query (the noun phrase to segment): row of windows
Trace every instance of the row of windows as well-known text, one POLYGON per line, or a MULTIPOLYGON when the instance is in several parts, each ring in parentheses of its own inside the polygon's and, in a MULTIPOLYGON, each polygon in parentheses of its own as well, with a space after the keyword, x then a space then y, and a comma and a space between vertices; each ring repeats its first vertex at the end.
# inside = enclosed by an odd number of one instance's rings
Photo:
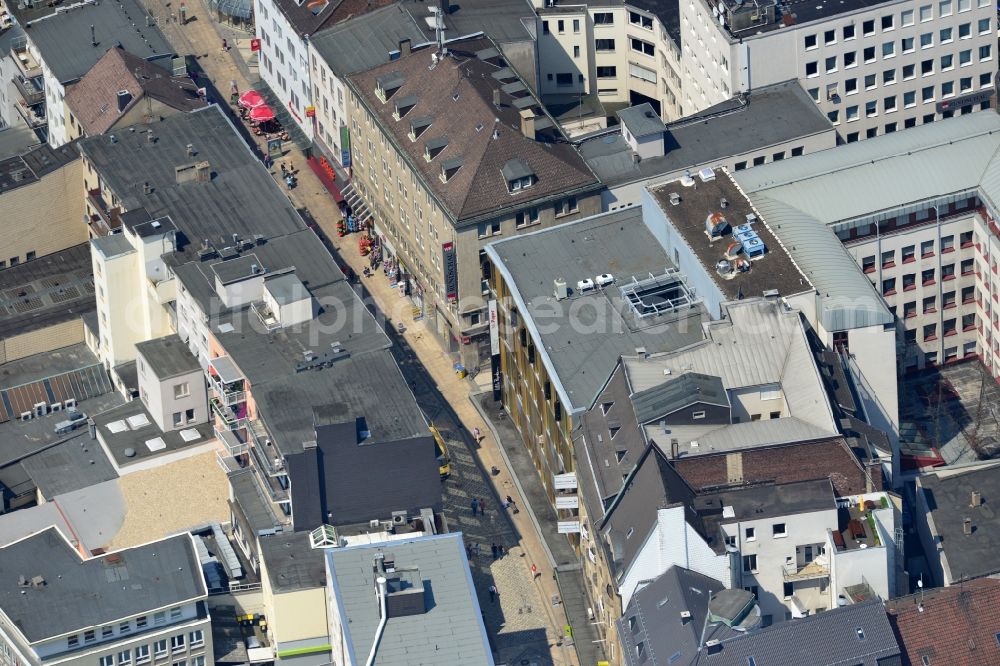
MULTIPOLYGON (((138 646, 135 651, 136 665, 150 663, 149 646, 138 646)), ((172 663, 172 666, 205 666, 206 659, 204 655, 193 656, 190 660, 182 660, 172 663)), ((118 664, 131 664, 131 650, 126 650, 118 653, 118 664), (127 662, 122 660, 127 658, 127 662)), ((99 666, 115 666, 115 655, 107 655, 99 658, 99 666)), ((164 659, 167 655, 166 650, 162 653, 156 652, 156 659, 164 659)))
MULTIPOLYGON (((856 78, 846 79, 843 83, 844 94, 848 96, 859 94, 859 85, 863 85, 866 91, 875 90, 879 85, 879 75, 872 73, 860 80, 856 78)), ((973 91, 976 77, 968 76, 958 79, 958 93, 964 93, 973 91)), ((896 69, 882 71, 881 82, 883 88, 897 84, 896 69)), ((993 86, 993 72, 984 72, 978 76, 979 89, 985 89, 993 86)), ((827 99, 836 101, 840 95, 840 90, 838 84, 832 84, 827 87, 827 99)), ((955 81, 942 83, 942 96, 948 96, 955 93, 955 81)), ((934 86, 928 86, 921 89, 923 101, 933 101, 934 86)), ((908 66, 903 68, 903 81, 912 80, 915 76, 913 66, 908 66)), ((904 104, 908 106, 915 102, 916 90, 904 93, 904 104)), ((807 91, 816 102, 820 101, 820 88, 812 88, 807 91)), ((943 62, 952 57, 948 55, 941 58, 943 62)))
MULTIPOLYGON (((0 260, 0 269, 7 267, 9 261, 9 265, 12 267, 20 264, 21 260, 19 256, 14 256, 6 260, 0 260)), ((26 253, 25 258, 26 261, 31 261, 37 258, 37 255, 35 251, 30 251, 26 253)))
MULTIPOLYGON (((878 24, 883 32, 893 31, 897 26, 895 14, 888 14, 880 17, 878 24)), ((950 16, 954 13, 955 6, 951 0, 939 0, 938 5, 938 18, 944 18, 950 16)), ((930 21, 934 19, 934 7, 930 3, 920 7, 916 15, 921 23, 930 21)), ((915 21, 915 14, 913 9, 902 10, 899 16, 899 26, 906 27, 914 25, 915 21)), ((842 27, 839 36, 844 42, 857 38, 856 24, 849 24, 842 27)), ((876 34, 876 19, 869 19, 862 22, 862 36, 869 37, 876 34)), ((819 47, 819 33, 804 35, 804 47, 807 51, 819 47)), ((824 45, 832 45, 838 42, 838 33, 836 29, 824 30, 822 36, 824 45)), ((972 10, 972 0, 957 0, 957 9, 959 13, 972 10)), ((990 0, 976 0, 978 7, 985 7, 990 5, 990 0)))
MULTIPOLYGON (((909 263, 917 260, 916 245, 909 245, 901 248, 900 253, 901 263, 909 263)), ((936 241, 932 239, 920 243, 920 258, 926 258, 935 257, 936 241)), ((942 254, 950 253, 955 250, 955 234, 941 237, 940 249, 942 254)), ((896 250, 888 250, 881 253, 881 263, 883 268, 890 268, 895 266, 896 250)), ((870 255, 862 258, 862 268, 866 273, 875 271, 876 259, 875 255, 870 255)), ((962 248, 971 247, 973 242, 973 233, 970 231, 959 234, 959 243, 962 248)), ((972 259, 962 261, 962 273, 966 274, 972 270, 972 259), (965 271, 968 265, 969 270, 965 271)))
MULTIPOLYGON (((786 155, 786 151, 779 151, 771 155, 771 161, 775 162, 784 160, 786 155)), ((759 166, 767 163, 767 156, 757 156, 752 161, 752 166, 759 166)), ((793 147, 789 152, 791 157, 801 156, 804 152, 804 147, 793 147)), ((748 161, 741 161, 735 163, 735 170, 740 171, 748 168, 748 161)))
MULTIPOLYGON (((151 625, 149 616, 139 616, 134 619, 120 622, 117 626, 111 625, 107 625, 100 628, 100 637, 102 641, 116 636, 129 633, 134 630, 140 630, 150 626, 161 626, 167 623, 167 610, 153 613, 151 625)), ((83 632, 82 643, 91 644, 97 641, 98 629, 88 629, 83 632)), ((75 634, 67 637, 67 644, 69 648, 76 648, 80 643, 80 634, 75 634)), ((180 606, 169 609, 169 620, 176 620, 182 618, 182 610, 180 606)))
MULTIPOLYGON (((835 56, 826 57, 823 62, 823 71, 827 74, 836 73, 841 65, 847 70, 858 66, 858 51, 842 53, 839 59, 835 56)), ((896 42, 890 41, 882 44, 880 57, 884 60, 893 58, 897 55, 896 42)), ((818 77, 820 72, 820 60, 805 62, 805 74, 807 78, 818 77)), ((863 63, 868 64, 876 62, 877 58, 876 46, 866 48, 861 52, 863 63)), ((934 73, 935 58, 921 60, 920 67, 921 75, 926 76, 934 73)), ((978 52, 979 62, 992 60, 992 45, 988 44, 979 47, 978 52)), ((966 49, 958 53, 959 66, 971 65, 973 49, 966 49)), ((901 53, 906 54, 913 53, 916 49, 913 37, 901 40, 901 53)), ((940 66, 943 71, 954 67, 954 54, 947 54, 940 57, 940 66)), ((921 49, 928 49, 934 46, 933 33, 926 33, 921 39, 921 49)), ((991 32, 990 19, 982 19, 980 23, 980 34, 987 34, 991 32)), ((960 28, 960 39, 971 38, 970 24, 963 24, 960 28)), ((943 43, 951 43, 951 27, 941 31, 943 43)), ((916 63, 903 66, 904 79, 908 71, 912 75, 915 71, 916 63)))

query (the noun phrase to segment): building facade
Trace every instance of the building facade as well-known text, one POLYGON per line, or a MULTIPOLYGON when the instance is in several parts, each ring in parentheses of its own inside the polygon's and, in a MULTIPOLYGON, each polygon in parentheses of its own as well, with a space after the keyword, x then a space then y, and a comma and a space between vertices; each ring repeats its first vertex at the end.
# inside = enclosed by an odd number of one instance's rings
POLYGON ((873 7, 857 2, 782 15, 772 0, 745 5, 735 0, 716 4, 703 0, 680 2, 682 43, 681 65, 684 112, 691 113, 743 92, 790 78, 797 78, 837 129, 842 141, 851 142, 970 112, 993 107, 996 38, 995 9, 987 0, 958 0, 886 2, 873 7))

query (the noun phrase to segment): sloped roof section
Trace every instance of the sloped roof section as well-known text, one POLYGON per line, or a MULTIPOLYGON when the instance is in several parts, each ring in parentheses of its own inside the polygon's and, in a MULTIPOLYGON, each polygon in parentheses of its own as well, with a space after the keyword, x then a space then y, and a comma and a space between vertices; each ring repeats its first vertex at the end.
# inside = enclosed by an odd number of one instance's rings
POLYGON ((198 94, 197 87, 187 76, 174 76, 164 68, 117 47, 111 49, 76 83, 68 87, 65 97, 67 104, 88 135, 102 134, 112 127, 119 118, 133 108, 146 96, 181 112, 186 112, 208 105, 198 94))

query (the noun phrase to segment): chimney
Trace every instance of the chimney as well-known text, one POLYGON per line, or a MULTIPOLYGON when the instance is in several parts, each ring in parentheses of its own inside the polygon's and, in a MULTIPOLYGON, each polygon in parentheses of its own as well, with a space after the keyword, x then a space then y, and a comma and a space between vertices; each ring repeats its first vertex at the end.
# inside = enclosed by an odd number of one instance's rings
POLYGON ((188 143, 186 147, 187 154, 190 158, 191 157, 195 156, 196 152, 195 152, 193 144, 188 143))
POLYGON ((492 98, 494 106, 499 108, 501 105, 501 98, 500 91, 498 88, 494 88, 492 98))
POLYGON ((399 48, 400 58, 405 57, 410 55, 411 51, 411 40, 408 38, 399 41, 399 48))
POLYGON ((117 108, 119 113, 123 113, 128 105, 132 100, 132 94, 127 90, 121 90, 117 92, 117 108))
POLYGON ((971 491, 970 506, 973 507, 978 507, 982 504, 982 500, 981 493, 977 491, 971 491))
POLYGON ((196 175, 195 180, 198 182, 209 182, 211 179, 210 163, 207 161, 201 161, 195 165, 196 175))
POLYGON ((679 441, 676 439, 671 439, 671 459, 675 460, 679 458, 679 441))
POLYGON ((155 143, 155 137, 152 130, 150 129, 146 131, 146 133, 147 143, 151 144, 155 143))
POLYGON ((535 119, 534 112, 529 109, 522 109, 520 112, 520 125, 523 136, 535 141, 535 119))
POLYGON ((146 180, 143 185, 143 193, 147 195, 151 193, 152 189, 150 183, 146 180))
POLYGON ((964 518, 963 523, 963 533, 966 535, 971 535, 973 532, 973 527, 971 518, 964 518))
POLYGON ((93 47, 99 46, 98 45, 98 43, 96 39, 95 27, 92 23, 90 26, 91 38, 91 42, 93 47))

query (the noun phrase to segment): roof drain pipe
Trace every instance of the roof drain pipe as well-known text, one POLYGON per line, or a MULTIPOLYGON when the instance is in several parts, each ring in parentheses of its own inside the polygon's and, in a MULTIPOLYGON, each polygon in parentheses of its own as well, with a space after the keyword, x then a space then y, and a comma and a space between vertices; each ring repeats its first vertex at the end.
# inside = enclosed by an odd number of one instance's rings
POLYGON ((387 579, 380 575, 376 580, 378 599, 379 597, 381 618, 377 628, 372 647, 370 653, 366 662, 366 666, 373 666, 380 640, 383 634, 387 619, 386 596, 387 579))

